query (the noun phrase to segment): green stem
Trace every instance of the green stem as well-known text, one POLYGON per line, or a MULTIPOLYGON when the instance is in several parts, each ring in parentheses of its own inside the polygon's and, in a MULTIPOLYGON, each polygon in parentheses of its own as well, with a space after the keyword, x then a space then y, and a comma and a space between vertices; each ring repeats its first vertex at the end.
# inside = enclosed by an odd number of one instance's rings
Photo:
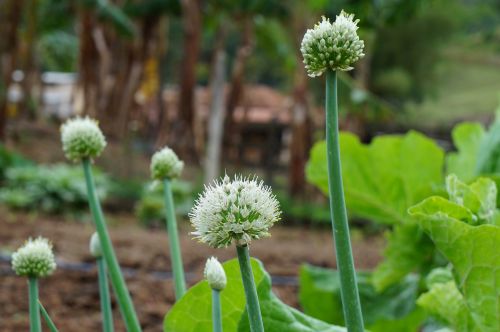
POLYGON ((98 280, 100 297, 100 301, 102 317, 102 322, 103 332, 114 332, 113 319, 111 305, 109 290, 109 286, 108 282, 106 265, 104 259, 101 257, 96 260, 98 272, 98 280))
POLYGON ((40 310, 45 321, 51 332, 58 332, 58 330, 54 323, 50 317, 48 313, 40 301, 39 300, 39 304, 40 310))
POLYGON ((98 234, 104 259, 106 263, 115 294, 128 332, 140 332, 141 328, 135 312, 134 307, 118 262, 108 233, 101 207, 95 191, 95 186, 91 168, 91 164, 89 159, 83 159, 82 161, 86 182, 90 209, 94 219, 96 230, 98 234))
POLYGON ((250 332, 263 332, 264 330, 260 307, 256 288, 252 271, 249 252, 248 246, 236 246, 237 252, 242 278, 245 294, 250 327, 250 332))
POLYGON ((41 324, 40 311, 38 301, 38 282, 37 278, 29 277, 28 281, 29 291, 29 305, 30 327, 30 332, 41 332, 41 324))
POLYGON ((185 282, 184 271, 181 254, 175 212, 171 184, 170 179, 164 179, 164 190, 165 202, 166 218, 167 230, 169 241, 171 262, 174 278, 175 292, 176 300, 179 300, 183 296, 186 291, 186 286, 185 282))
POLYGON ((220 291, 215 289, 212 289, 212 314, 213 332, 221 332, 223 331, 222 324, 221 301, 220 303, 220 291))
POLYGON ((328 70, 326 74, 326 135, 328 162, 328 176, 330 208, 338 269, 340 274, 341 294, 344 316, 347 328, 349 332, 359 332, 364 331, 363 322, 355 271, 349 234, 349 229, 342 182, 339 140, 337 96, 337 75, 336 71, 328 70))

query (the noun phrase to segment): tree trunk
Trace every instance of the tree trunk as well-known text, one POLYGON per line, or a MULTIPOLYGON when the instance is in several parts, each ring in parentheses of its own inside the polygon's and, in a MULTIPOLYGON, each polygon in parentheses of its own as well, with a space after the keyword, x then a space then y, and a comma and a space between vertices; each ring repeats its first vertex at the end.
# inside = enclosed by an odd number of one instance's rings
POLYGON ((294 84, 292 114, 292 121, 291 126, 292 132, 290 146, 289 182, 290 195, 297 197, 304 193, 305 185, 305 169, 311 137, 310 138, 307 98, 307 79, 302 65, 299 61, 295 75, 294 84))
POLYGON ((230 86, 227 101, 227 114, 225 122, 225 141, 232 144, 239 139, 235 135, 237 131, 235 127, 234 119, 233 117, 235 108, 238 106, 242 98, 244 90, 244 78, 246 63, 253 49, 253 24, 251 18, 245 18, 243 22, 243 33, 242 42, 238 50, 234 61, 230 86))
POLYGON ((34 119, 36 118, 38 105, 40 99, 39 94, 36 90, 41 90, 37 86, 40 82, 36 64, 36 56, 35 47, 37 36, 37 20, 38 0, 30 0, 24 8, 25 21, 26 25, 24 34, 22 52, 21 56, 22 62, 22 68, 24 75, 21 85, 23 92, 23 97, 21 105, 22 113, 29 118, 34 119))
POLYGON ((96 85, 99 80, 98 74, 99 70, 99 53, 96 46, 93 34, 96 23, 96 19, 92 11, 81 5, 78 7, 79 15, 79 43, 78 76, 77 93, 82 93, 82 98, 81 109, 76 109, 77 114, 85 114, 100 119, 102 124, 105 125, 106 121, 98 111, 97 94, 97 90, 96 85))
POLYGON ((194 143, 195 127, 195 99, 196 77, 196 66, 200 47, 201 29, 201 10, 199 0, 181 0, 183 15, 184 38, 183 53, 183 57, 181 65, 181 72, 180 93, 178 101, 178 116, 177 121, 171 131, 170 141, 174 144, 179 154, 185 159, 198 160, 197 153, 194 143))
POLYGON ((211 99, 208 134, 208 142, 206 151, 205 166, 205 183, 207 184, 219 176, 222 142, 224 130, 224 122, 226 110, 225 107, 224 89, 226 80, 226 54, 224 46, 225 32, 221 24, 217 33, 214 53, 213 72, 210 85, 211 95, 211 99))
POLYGON ((9 0, 0 2, 0 35, 4 37, 0 39, 0 139, 5 141, 6 135, 8 96, 8 91, 12 78, 12 74, 16 66, 16 62, 17 58, 16 53, 18 46, 18 41, 17 34, 22 12, 23 4, 23 0, 9 0))

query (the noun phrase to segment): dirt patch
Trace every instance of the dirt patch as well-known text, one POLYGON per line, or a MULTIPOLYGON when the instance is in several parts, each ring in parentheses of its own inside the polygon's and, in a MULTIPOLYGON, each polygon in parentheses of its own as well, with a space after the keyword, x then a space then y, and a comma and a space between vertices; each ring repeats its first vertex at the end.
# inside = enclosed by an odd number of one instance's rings
MULTIPOLYGON (((53 240, 56 255, 61 267, 54 275, 41 281, 40 297, 61 331, 100 331, 99 298, 95 267, 88 251, 88 242, 93 229, 91 222, 70 222, 55 218, 8 214, 1 210, 0 229, 0 251, 4 252, 0 268, 0 332, 28 331, 28 309, 26 280, 13 275, 5 258, 27 238, 41 235, 53 240)), ((131 292, 144 331, 162 331, 162 322, 165 314, 174 301, 173 284, 168 274, 171 270, 166 233, 162 229, 146 230, 130 222, 130 217, 115 216, 109 218, 110 232, 121 265, 125 272, 128 287, 131 292)), ((272 288, 283 301, 298 308, 296 277, 301 264, 308 263, 321 266, 335 267, 335 259, 332 247, 331 233, 328 228, 321 229, 277 226, 272 229, 272 238, 255 241, 251 248, 251 255, 262 260, 270 275, 278 277, 272 288)), ((190 234, 190 224, 182 222, 180 226, 181 247, 189 285, 201 280, 205 260, 213 254, 223 261, 236 257, 234 249, 216 250, 192 240, 190 234)), ((357 268, 371 269, 379 262, 383 240, 379 238, 356 238, 352 241, 357 268)), ((117 306, 113 303, 116 331, 124 331, 117 306)))

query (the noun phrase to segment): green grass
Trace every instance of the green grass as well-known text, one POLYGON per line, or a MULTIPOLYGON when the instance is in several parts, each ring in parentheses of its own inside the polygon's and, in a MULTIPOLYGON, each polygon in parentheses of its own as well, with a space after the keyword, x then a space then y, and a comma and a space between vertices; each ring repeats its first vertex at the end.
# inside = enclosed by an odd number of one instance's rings
POLYGON ((446 58, 440 65, 438 69, 433 96, 429 96, 423 103, 408 105, 408 110, 401 120, 402 123, 413 125, 413 127, 424 128, 449 127, 455 122, 461 120, 480 120, 492 114, 500 103, 500 55, 495 55, 489 52, 487 53, 483 50, 463 50, 451 49, 446 54, 446 58))

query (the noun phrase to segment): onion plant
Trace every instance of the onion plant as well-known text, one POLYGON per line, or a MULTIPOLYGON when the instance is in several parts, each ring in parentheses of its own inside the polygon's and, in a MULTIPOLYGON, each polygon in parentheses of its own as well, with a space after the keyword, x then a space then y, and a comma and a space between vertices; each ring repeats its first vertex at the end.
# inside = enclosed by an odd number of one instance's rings
POLYGON ((333 23, 324 18, 312 29, 307 30, 301 44, 301 50, 308 75, 314 77, 326 74, 326 135, 328 162, 328 177, 330 208, 332 220, 333 235, 336 249, 337 265, 340 273, 341 293, 344 315, 348 330, 356 332, 363 331, 363 322, 350 241, 348 222, 343 190, 339 141, 337 85, 337 71, 347 71, 353 69, 352 65, 363 56, 364 43, 357 35, 357 24, 359 20, 354 20, 354 15, 342 11, 333 23))
POLYGON ((56 267, 55 258, 52 249, 52 244, 45 238, 40 237, 34 240, 30 239, 12 255, 12 267, 16 274, 28 278, 29 300, 30 332, 41 332, 41 324, 39 300, 39 296, 38 279, 52 274, 56 267))
POLYGON ((109 289, 106 264, 102 256, 102 251, 97 232, 92 234, 91 238, 89 248, 92 255, 96 260, 97 269, 98 275, 98 281, 100 298, 100 302, 102 318, 102 322, 103 332, 113 332, 114 328, 109 289))
POLYGON ((104 217, 99 200, 96 194, 94 179, 91 167, 92 159, 100 155, 106 145, 106 140, 95 120, 88 118, 77 118, 68 120, 61 128, 61 138, 64 152, 67 158, 72 161, 81 162, 85 176, 90 209, 93 216, 94 222, 101 246, 102 252, 114 291, 128 332, 135 332, 142 331, 128 290, 110 239, 104 217))
POLYGON ((226 287, 227 281, 226 275, 223 267, 215 257, 212 257, 207 260, 204 272, 204 276, 212 290, 212 318, 213 332, 223 332, 222 321, 222 311, 220 299, 220 292, 226 287))
POLYGON ((250 179, 238 176, 231 180, 227 175, 220 181, 216 181, 211 185, 207 186, 196 202, 190 214, 191 222, 195 229, 192 234, 200 241, 208 244, 216 248, 223 248, 235 243, 246 300, 247 309, 251 332, 260 332, 264 331, 262 316, 250 260, 249 249, 250 240, 270 236, 268 229, 280 219, 281 213, 277 199, 272 193, 271 188, 254 178, 250 179))
POLYGON ((174 151, 167 147, 165 147, 154 154, 151 161, 151 172, 154 179, 163 183, 164 190, 167 231, 169 240, 171 263, 174 277, 175 295, 177 300, 181 298, 186 291, 186 287, 181 252, 179 242, 177 224, 171 184, 172 180, 178 178, 182 171, 184 164, 177 156, 174 151))

